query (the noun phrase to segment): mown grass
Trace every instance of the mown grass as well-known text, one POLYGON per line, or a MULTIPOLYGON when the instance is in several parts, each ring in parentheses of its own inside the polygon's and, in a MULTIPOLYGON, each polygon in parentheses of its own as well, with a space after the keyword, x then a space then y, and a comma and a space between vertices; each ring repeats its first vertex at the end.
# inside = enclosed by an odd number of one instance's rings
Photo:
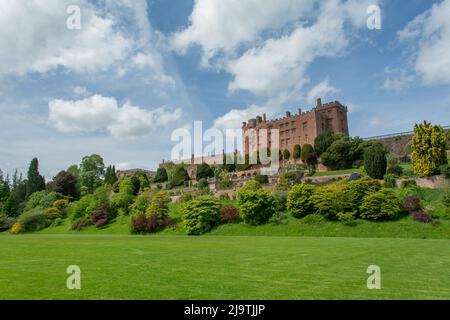
POLYGON ((26 235, 14 236, 2 234, 0 239, 2 246, 0 253, 0 299, 448 299, 450 295, 450 240, 335 238, 227 236, 188 237, 184 236, 153 236, 49 235, 26 235), (69 265, 78 265, 81 269, 81 290, 67 290, 66 285, 66 270, 69 265), (368 276, 367 267, 374 264, 381 268, 381 290, 368 290, 366 284, 368 276))

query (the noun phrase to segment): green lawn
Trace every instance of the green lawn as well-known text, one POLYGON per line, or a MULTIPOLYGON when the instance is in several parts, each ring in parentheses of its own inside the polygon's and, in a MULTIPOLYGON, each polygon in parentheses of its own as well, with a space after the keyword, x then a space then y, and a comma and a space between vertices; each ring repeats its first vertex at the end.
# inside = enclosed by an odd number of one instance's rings
POLYGON ((450 240, 334 238, 208 236, 200 237, 172 236, 151 236, 147 237, 84 235, 29 235, 13 236, 2 234, 0 256, 0 299, 7 299, 449 299, 450 292, 450 240), (66 268, 70 265, 78 265, 81 269, 81 290, 71 291, 66 288, 66 268), (368 266, 374 264, 380 266, 382 290, 368 290, 366 286, 368 266))

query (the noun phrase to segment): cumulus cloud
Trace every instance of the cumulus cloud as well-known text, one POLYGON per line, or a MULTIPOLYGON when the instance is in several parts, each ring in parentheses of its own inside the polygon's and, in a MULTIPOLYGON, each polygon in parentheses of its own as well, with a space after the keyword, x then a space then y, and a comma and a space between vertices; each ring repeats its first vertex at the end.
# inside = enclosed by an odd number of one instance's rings
POLYGON ((337 93, 341 91, 329 83, 329 79, 328 78, 326 79, 315 86, 310 90, 307 96, 307 102, 310 103, 314 102, 315 100, 319 98, 323 98, 325 99, 332 95, 337 93))
POLYGON ((127 102, 121 108, 116 99, 111 97, 106 97, 99 95, 95 95, 88 98, 76 101, 58 100, 53 100, 49 102, 49 123, 59 131, 65 133, 86 133, 100 131, 108 131, 114 139, 125 139, 134 138, 146 135, 161 127, 178 120, 182 114, 181 108, 172 110, 165 107, 149 110, 134 106, 127 102))
POLYGON ((434 4, 432 8, 419 15, 415 18, 402 30, 398 32, 398 36, 401 41, 410 41, 413 48, 414 57, 413 62, 414 69, 419 73, 423 81, 427 85, 450 85, 450 21, 448 18, 450 15, 450 0, 445 0, 437 4, 434 4))

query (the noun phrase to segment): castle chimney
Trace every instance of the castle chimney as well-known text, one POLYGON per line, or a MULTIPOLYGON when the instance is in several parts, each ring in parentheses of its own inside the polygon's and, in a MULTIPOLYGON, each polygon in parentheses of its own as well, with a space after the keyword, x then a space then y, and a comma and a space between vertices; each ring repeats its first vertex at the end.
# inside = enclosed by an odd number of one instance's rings
POLYGON ((298 114, 301 115, 302 114, 302 110, 300 107, 298 110, 298 114))
POLYGON ((266 122, 266 113, 264 113, 263 116, 263 121, 266 122))
POLYGON ((321 98, 318 98, 317 101, 317 107, 321 107, 322 105, 322 103, 321 98))
POLYGON ((286 114, 287 119, 288 118, 291 117, 291 112, 287 111, 286 114))

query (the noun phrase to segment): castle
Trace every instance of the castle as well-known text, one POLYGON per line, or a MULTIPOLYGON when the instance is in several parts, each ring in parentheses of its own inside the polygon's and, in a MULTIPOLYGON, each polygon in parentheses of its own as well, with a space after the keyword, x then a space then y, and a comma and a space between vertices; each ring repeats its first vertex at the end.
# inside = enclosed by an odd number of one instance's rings
POLYGON ((296 116, 287 111, 285 118, 270 120, 266 120, 266 114, 244 122, 242 127, 243 141, 243 153, 251 155, 265 147, 272 149, 273 141, 272 142, 271 130, 279 130, 279 139, 278 144, 280 150, 288 150, 292 153, 294 146, 297 144, 301 146, 308 144, 314 145, 314 141, 317 136, 327 132, 340 133, 348 136, 349 134, 347 117, 348 109, 338 101, 322 104, 322 100, 318 98, 316 107, 304 113, 300 108, 296 116))

